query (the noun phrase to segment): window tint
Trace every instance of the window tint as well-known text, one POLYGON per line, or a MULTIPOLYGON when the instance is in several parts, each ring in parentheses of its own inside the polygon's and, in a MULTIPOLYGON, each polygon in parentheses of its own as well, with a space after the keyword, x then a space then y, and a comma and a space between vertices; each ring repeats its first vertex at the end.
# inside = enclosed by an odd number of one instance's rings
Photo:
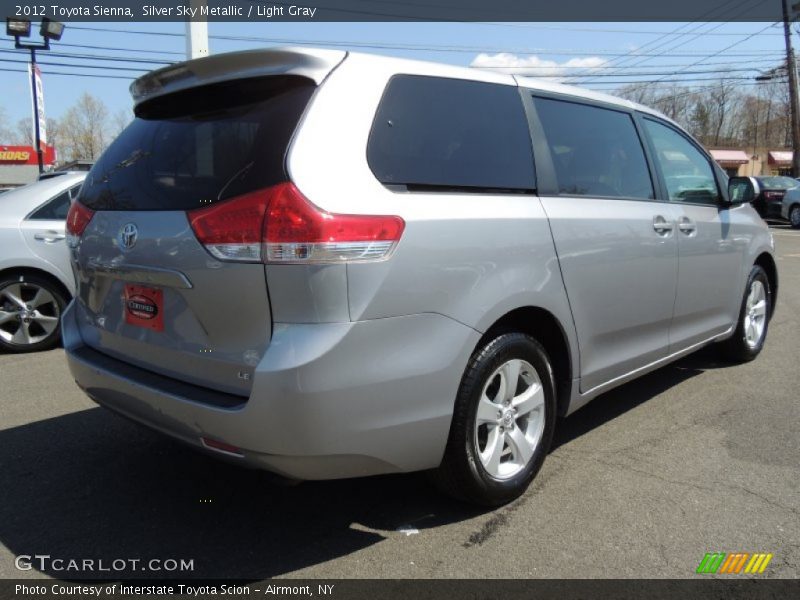
POLYGON ((40 207, 30 215, 29 219, 34 220, 66 220, 67 215, 72 197, 70 193, 71 189, 63 192, 40 207))
POLYGON ((377 179, 385 184, 400 184, 412 187, 439 186, 450 188, 473 188, 511 190, 532 190, 535 186, 533 160, 528 124, 517 87, 461 80, 419 76, 402 75, 393 77, 386 89, 374 120, 368 145, 368 162, 377 179))
POLYGON ((717 203, 719 196, 712 166, 708 158, 685 137, 670 127, 645 118, 645 125, 656 151, 656 158, 659 162, 666 184, 670 200, 702 204, 717 203))
POLYGON ((547 139, 554 165, 560 194, 653 199, 654 190, 643 148, 631 116, 624 112, 559 100, 535 98, 534 102, 547 139))
POLYGON ((80 197, 82 203, 94 210, 189 210, 275 184, 285 179, 284 156, 291 136, 314 89, 313 81, 298 77, 276 76, 249 80, 237 80, 188 90, 148 101, 136 109, 137 117, 109 147, 87 176, 80 197))

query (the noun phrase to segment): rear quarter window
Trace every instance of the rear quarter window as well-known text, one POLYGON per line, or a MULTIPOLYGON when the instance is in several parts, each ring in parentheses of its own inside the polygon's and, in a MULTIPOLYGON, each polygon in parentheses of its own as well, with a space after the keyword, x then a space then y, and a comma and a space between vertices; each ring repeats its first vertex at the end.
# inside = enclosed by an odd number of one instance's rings
POLYGON ((490 190, 531 190, 535 188, 534 166, 528 124, 518 90, 513 86, 463 80, 411 75, 397 75, 391 79, 385 90, 373 123, 368 144, 368 163, 376 178, 385 185, 402 185, 410 188, 456 188, 490 190))

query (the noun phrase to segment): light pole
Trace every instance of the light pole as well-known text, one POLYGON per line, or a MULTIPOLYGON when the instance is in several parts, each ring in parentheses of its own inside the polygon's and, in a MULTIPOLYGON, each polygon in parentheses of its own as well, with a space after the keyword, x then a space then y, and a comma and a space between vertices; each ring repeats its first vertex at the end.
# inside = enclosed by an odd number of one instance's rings
POLYGON ((62 23, 45 18, 41 21, 40 34, 43 39, 43 43, 22 43, 19 38, 29 38, 31 31, 31 21, 22 19, 7 18, 7 27, 6 32, 8 36, 15 37, 15 49, 26 49, 30 51, 31 60, 30 67, 35 145, 38 159, 38 167, 41 174, 44 170, 44 165, 42 143, 42 125, 44 125, 44 114, 40 115, 39 96, 42 90, 41 79, 36 62, 36 50, 50 50, 50 40, 60 40, 63 34, 64 27, 62 23))

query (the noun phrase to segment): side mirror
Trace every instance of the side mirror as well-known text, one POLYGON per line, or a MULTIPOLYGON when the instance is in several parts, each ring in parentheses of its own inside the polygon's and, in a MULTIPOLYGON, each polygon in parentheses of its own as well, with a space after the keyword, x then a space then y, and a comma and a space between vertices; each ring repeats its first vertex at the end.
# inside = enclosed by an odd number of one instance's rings
POLYGON ((757 198, 760 193, 760 186, 758 180, 754 177, 738 177, 731 177, 728 182, 728 189, 729 205, 753 202, 757 198))

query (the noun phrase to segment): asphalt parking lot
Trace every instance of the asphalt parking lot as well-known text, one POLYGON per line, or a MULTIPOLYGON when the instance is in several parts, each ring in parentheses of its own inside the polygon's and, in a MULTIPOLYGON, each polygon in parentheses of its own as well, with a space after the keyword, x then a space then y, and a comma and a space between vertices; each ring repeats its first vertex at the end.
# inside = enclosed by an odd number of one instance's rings
POLYGON ((800 577, 800 285, 800 232, 774 225, 781 289, 765 350, 755 362, 733 368, 718 361, 714 349, 707 349, 604 395, 559 425, 555 446, 533 486, 518 502, 491 512, 455 504, 432 489, 422 475, 410 475, 281 486, 263 474, 226 466, 103 411, 88 400, 71 380, 61 349, 35 355, 0 355, 0 578, 60 576, 51 570, 16 571, 13 557, 22 554, 44 554, 64 558, 193 558, 194 570, 179 577, 263 579, 270 577, 503 578, 690 578, 706 552, 769 552, 775 554, 763 577, 800 577))

